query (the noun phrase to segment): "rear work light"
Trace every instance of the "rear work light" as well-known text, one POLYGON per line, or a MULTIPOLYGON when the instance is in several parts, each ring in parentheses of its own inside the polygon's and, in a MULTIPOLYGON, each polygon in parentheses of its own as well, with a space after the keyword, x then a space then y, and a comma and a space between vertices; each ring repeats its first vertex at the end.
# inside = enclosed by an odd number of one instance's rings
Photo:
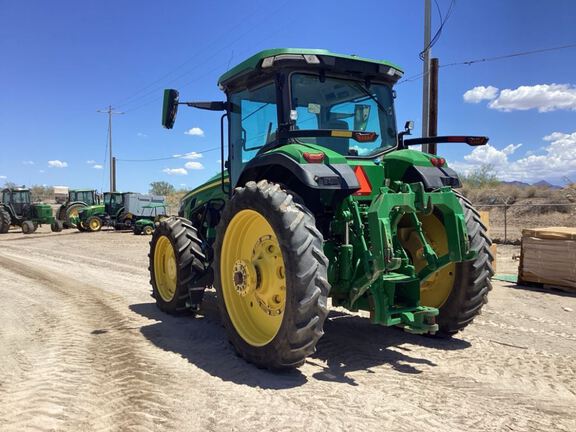
POLYGON ((309 163, 321 163, 324 161, 325 155, 324 153, 316 153, 304 152, 303 155, 304 159, 309 163))
POLYGON ((369 195, 372 193, 372 188, 369 180, 364 170, 361 166, 354 167, 354 172, 361 188, 352 195, 358 196, 362 196, 369 195))
POLYGON ((444 158, 440 158, 434 157, 430 159, 431 164, 437 167, 441 167, 445 165, 446 164, 446 160, 444 158))

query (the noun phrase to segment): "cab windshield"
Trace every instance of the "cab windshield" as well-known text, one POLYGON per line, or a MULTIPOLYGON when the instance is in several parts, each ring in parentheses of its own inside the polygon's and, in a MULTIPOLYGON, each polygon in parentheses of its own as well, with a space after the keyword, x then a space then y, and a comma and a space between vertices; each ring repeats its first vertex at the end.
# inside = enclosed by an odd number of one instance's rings
POLYGON ((367 156, 396 145, 396 125, 393 107, 393 98, 390 86, 378 83, 372 83, 368 86, 362 81, 325 77, 310 74, 296 73, 291 76, 291 116, 294 121, 295 129, 306 130, 318 129, 343 130, 362 132, 375 132, 378 137, 372 142, 358 142, 351 138, 334 136, 310 138, 300 138, 301 141, 315 143, 331 149, 347 156, 367 156))

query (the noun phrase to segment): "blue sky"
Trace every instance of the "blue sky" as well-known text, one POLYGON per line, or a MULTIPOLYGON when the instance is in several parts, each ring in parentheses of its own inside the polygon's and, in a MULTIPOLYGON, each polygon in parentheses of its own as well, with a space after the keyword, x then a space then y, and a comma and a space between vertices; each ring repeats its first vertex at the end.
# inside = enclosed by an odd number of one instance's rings
MULTIPOLYGON (((0 75, 0 181, 107 189, 107 166, 104 161, 108 116, 95 112, 111 104, 126 114, 114 116, 114 153, 118 159, 148 159, 197 152, 191 159, 174 159, 152 162, 118 162, 118 187, 122 190, 147 191, 150 181, 167 180, 177 187, 192 188, 218 172, 219 151, 203 152, 219 146, 219 114, 181 108, 174 130, 165 130, 160 126, 161 96, 163 87, 178 88, 187 100, 220 100, 222 96, 215 83, 220 74, 260 49, 279 47, 325 48, 337 52, 389 60, 403 67, 407 77, 420 73, 423 67, 418 55, 422 48, 423 1, 367 0, 355 3, 347 1, 238 1, 200 2, 114 1, 0 1, 0 48, 3 60, 0 75)), ((457 168, 465 172, 487 162, 497 167, 503 178, 533 181, 544 179, 560 184, 566 176, 576 182, 576 48, 471 65, 447 67, 440 69, 439 133, 489 135, 491 145, 473 152, 467 146, 442 145, 440 152, 457 168)), ((432 53, 442 64, 576 43, 576 2, 571 0, 527 1, 456 1, 453 13, 432 53)), ((421 125, 421 80, 399 84, 396 110, 399 124, 411 118, 421 125)), ((444 13, 451 0, 437 0, 444 13)), ((440 24, 437 13, 433 14, 433 30, 440 24)))

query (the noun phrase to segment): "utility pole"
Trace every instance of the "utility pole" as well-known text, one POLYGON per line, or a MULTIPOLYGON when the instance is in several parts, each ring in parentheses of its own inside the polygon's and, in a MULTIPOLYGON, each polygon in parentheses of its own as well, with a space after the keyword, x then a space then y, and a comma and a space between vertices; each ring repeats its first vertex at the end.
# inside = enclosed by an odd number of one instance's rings
MULTIPOLYGON (((438 78, 439 62, 438 58, 432 58, 430 68, 430 92, 428 134, 431 137, 438 136, 437 130, 438 122, 438 78)), ((427 153, 433 154, 437 154, 437 143, 432 143, 427 145, 427 153)))
MULTIPOLYGON (((424 37, 423 60, 423 95, 422 118, 422 137, 429 137, 429 114, 430 92, 430 58, 431 26, 431 0, 424 0, 424 37)), ((423 151, 428 153, 428 145, 423 145, 423 151)))
POLYGON ((109 118, 108 130, 109 146, 109 152, 110 174, 110 191, 115 193, 116 189, 115 172, 115 167, 113 166, 112 147, 112 115, 117 114, 124 114, 124 112, 119 112, 113 111, 112 105, 109 105, 108 109, 104 111, 105 110, 99 110, 96 112, 103 113, 107 113, 109 118))

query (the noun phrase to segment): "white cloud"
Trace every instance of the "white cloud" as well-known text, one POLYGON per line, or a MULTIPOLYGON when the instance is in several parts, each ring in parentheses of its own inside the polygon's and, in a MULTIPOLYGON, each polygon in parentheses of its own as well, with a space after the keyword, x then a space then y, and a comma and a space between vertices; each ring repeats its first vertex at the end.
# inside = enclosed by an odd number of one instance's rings
POLYGON ((191 162, 188 162, 184 165, 186 169, 195 170, 200 170, 204 169, 204 166, 199 162, 189 161, 191 162))
POLYGON ((524 156, 516 160, 510 160, 510 158, 520 146, 520 144, 511 144, 500 150, 490 145, 475 148, 470 154, 464 157, 465 162, 454 162, 449 165, 459 172, 466 174, 486 163, 494 166, 497 176, 503 180, 512 180, 535 181, 552 178, 573 177, 576 173, 576 132, 571 133, 554 132, 542 138, 549 143, 543 150, 544 154, 536 154, 529 152, 524 156))
POLYGON ((189 135, 195 136, 199 136, 203 137, 204 136, 204 132, 201 128, 197 127, 194 127, 184 132, 184 134, 189 135))
POLYGON ((45 173, 45 170, 39 170, 39 173, 45 173))
POLYGON ((498 88, 491 86, 477 86, 472 89, 467 91, 463 94, 463 98, 465 102, 470 103, 478 103, 484 100, 492 100, 496 98, 498 94, 498 88))
POLYGON ((103 169, 103 165, 99 164, 94 164, 93 167, 95 169, 103 169))
POLYGON ((35 165, 35 162, 30 160, 25 161, 21 162, 25 165, 35 165))
POLYGON ((515 110, 525 110, 536 109, 540 112, 548 112, 558 110, 571 110, 576 111, 576 86, 568 84, 541 84, 532 86, 521 86, 515 89, 505 89, 501 91, 498 97, 490 102, 488 106, 492 109, 509 112, 515 110))
POLYGON ((49 161, 48 162, 48 166, 51 168, 63 168, 68 167, 68 163, 64 161, 56 160, 51 160, 49 161))
POLYGON ((94 160, 88 160, 87 159, 86 164, 90 164, 91 165, 96 164, 96 161, 94 160))
POLYGON ((7 176, 3 175, 0 175, 0 179, 7 179, 7 176))
POLYGON ((182 168, 166 168, 162 170, 165 173, 169 175, 187 175, 188 173, 186 169, 182 168))
POLYGON ((147 138, 148 136, 147 134, 140 132, 139 133, 138 131, 137 136, 143 138, 147 138))

